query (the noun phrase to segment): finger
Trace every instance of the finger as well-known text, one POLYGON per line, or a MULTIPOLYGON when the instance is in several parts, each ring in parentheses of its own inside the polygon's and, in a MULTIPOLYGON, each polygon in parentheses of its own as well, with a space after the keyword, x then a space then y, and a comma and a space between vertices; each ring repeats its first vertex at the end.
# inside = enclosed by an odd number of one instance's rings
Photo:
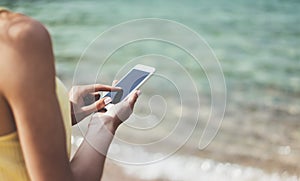
POLYGON ((88 93, 90 93, 100 91, 119 91, 122 89, 119 87, 115 87, 107 85, 97 84, 94 84, 90 85, 85 85, 80 87, 84 90, 82 91, 87 94, 88 93))
POLYGON ((132 109, 133 109, 135 104, 137 100, 137 99, 141 93, 141 91, 140 90, 136 90, 129 98, 127 101, 128 101, 131 108, 132 109))
POLYGON ((112 98, 110 97, 105 97, 97 101, 96 102, 96 108, 97 110, 101 110, 105 108, 105 106, 112 102, 112 98))
POLYGON ((106 107, 105 106, 111 102, 113 100, 109 97, 104 97, 106 98, 103 98, 97 101, 90 105, 82 107, 83 112, 87 113, 85 114, 90 114, 97 111, 102 109, 106 107))
POLYGON ((119 80, 115 80, 112 82, 112 86, 116 86, 116 85, 118 81, 119 80))

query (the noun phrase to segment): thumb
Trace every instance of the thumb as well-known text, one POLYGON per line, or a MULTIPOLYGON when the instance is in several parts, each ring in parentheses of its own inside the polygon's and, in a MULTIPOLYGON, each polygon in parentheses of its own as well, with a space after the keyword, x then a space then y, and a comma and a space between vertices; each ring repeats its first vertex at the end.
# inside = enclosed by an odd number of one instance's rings
POLYGON ((85 114, 90 114, 97 111, 102 109, 113 100, 109 97, 103 97, 105 98, 100 99, 92 104, 87 106, 82 107, 83 112, 87 113, 85 114))
POLYGON ((137 99, 141 93, 141 91, 140 90, 136 90, 128 99, 127 102, 128 100, 131 109, 133 109, 135 104, 137 100, 137 99))

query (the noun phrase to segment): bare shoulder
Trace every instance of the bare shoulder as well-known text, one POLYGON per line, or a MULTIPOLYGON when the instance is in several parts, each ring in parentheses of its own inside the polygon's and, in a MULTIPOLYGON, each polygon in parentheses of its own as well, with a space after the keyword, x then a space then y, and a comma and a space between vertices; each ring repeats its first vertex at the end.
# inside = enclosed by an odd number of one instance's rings
MULTIPOLYGON (((12 90, 8 85, 12 84, 26 86, 21 84, 22 80, 26 78, 32 82, 36 80, 41 82, 41 79, 48 80, 51 78, 51 82, 54 82, 55 71, 54 64, 54 59, 51 41, 48 31, 41 23, 29 17, 22 14, 10 12, 0 12, 0 53, 2 57, 0 61, 0 81, 6 83, 5 88, 12 90), (5 80, 4 77, 8 77, 5 80)), ((0 86, 0 92, 4 88, 0 86)))
POLYGON ((39 22, 29 17, 19 13, 17 13, 6 11, 7 12, 2 12, 0 18, 0 36, 3 41, 1 42, 16 48, 26 48, 29 43, 33 46, 36 45, 41 46, 46 45, 49 41, 50 43, 50 37, 48 32, 46 28, 39 22))

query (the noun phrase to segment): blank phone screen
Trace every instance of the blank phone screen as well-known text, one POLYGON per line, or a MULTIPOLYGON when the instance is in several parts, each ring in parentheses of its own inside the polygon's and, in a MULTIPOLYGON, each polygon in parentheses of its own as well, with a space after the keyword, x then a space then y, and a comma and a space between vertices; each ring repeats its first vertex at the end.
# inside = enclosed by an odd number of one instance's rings
POLYGON ((116 87, 121 87, 122 89, 122 91, 114 92, 109 92, 109 93, 104 96, 106 97, 111 97, 112 99, 112 103, 115 104, 125 99, 127 95, 131 93, 149 74, 149 72, 147 72, 135 69, 132 69, 120 82, 116 84, 116 87))

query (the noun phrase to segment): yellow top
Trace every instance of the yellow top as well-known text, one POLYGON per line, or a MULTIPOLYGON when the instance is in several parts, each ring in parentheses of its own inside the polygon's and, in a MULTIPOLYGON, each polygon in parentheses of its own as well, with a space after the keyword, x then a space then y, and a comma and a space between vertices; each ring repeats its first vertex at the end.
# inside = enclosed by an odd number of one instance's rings
MULTIPOLYGON (((14 132, 4 136, 0 136, 0 181, 25 181, 30 180, 27 172, 18 136, 17 132, 14 132)), ((68 97, 67 91, 62 82, 56 77, 56 91, 59 103, 63 118, 66 132, 66 138, 67 138, 66 142, 68 150, 68 154, 70 155, 71 141, 71 124, 70 105, 68 97)))
POLYGON ((4 10, 8 10, 5 8, 0 6, 0 11, 4 10))

